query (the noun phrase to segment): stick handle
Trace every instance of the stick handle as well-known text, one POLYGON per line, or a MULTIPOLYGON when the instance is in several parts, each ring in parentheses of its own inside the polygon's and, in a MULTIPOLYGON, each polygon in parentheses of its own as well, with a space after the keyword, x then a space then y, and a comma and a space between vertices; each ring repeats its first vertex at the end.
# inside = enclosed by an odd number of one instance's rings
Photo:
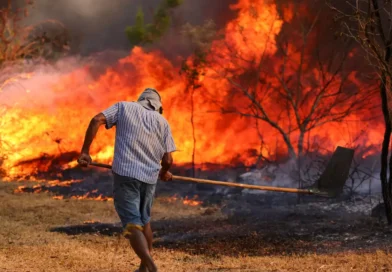
MULTIPOLYGON (((314 193, 310 190, 304 189, 290 188, 278 187, 266 186, 252 185, 239 183, 229 182, 218 181, 214 180, 210 180, 194 178, 179 176, 173 175, 173 179, 188 182, 205 184, 218 185, 230 187, 235 187, 249 189, 253 189, 267 191, 285 192, 290 193, 312 194, 314 193)), ((90 165, 104 168, 111 169, 111 165, 99 163, 92 162, 90 165)))
POLYGON ((204 184, 218 185, 230 187, 236 187, 240 188, 253 189, 267 191, 272 191, 281 192, 294 193, 311 194, 313 193, 309 190, 305 189, 289 188, 281 187, 263 186, 246 184, 240 183, 211 180, 202 179, 179 176, 172 175, 174 180, 179 180, 187 182, 199 183, 204 184))
POLYGON ((90 165, 103 168, 112 169, 112 166, 107 164, 92 162, 91 161, 90 165))

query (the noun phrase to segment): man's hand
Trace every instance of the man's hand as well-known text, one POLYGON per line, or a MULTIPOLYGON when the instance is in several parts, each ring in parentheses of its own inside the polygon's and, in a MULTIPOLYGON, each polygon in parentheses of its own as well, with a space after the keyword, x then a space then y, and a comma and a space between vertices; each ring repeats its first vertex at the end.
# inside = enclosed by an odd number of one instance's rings
POLYGON ((171 153, 165 153, 163 156, 161 163, 162 167, 160 170, 159 175, 159 179, 163 181, 168 181, 172 180, 172 176, 173 176, 169 171, 173 161, 171 153))
POLYGON ((77 161, 78 161, 78 163, 82 166, 87 167, 92 161, 92 160, 89 154, 87 153, 81 153, 81 154, 77 161))
POLYGON ((163 171, 161 170, 159 174, 159 179, 166 182, 167 181, 168 181, 172 180, 173 174, 168 171, 163 171))

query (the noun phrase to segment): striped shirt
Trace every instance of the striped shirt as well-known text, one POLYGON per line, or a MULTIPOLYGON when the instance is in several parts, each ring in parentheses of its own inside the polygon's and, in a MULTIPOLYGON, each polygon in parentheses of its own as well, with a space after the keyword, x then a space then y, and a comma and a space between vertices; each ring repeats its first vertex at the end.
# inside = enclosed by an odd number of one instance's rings
POLYGON ((113 172, 120 175, 134 178, 149 184, 156 184, 161 166, 160 163, 164 153, 174 152, 176 149, 169 124, 163 116, 156 111, 146 109, 136 102, 118 102, 102 112, 106 118, 106 130, 116 126, 116 130, 114 156, 112 167, 113 172))

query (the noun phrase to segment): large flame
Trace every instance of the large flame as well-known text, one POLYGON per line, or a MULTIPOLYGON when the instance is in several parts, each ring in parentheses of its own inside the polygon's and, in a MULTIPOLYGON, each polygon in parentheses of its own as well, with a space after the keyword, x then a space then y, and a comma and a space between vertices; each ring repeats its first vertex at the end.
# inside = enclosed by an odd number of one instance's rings
MULTIPOLYGON (((90 120, 94 115, 118 101, 133 101, 145 87, 156 87, 161 93, 164 105, 164 114, 171 126, 178 150, 175 155, 176 163, 191 162, 193 146, 189 97, 184 79, 179 73, 179 67, 167 59, 158 51, 146 52, 141 47, 135 47, 126 58, 120 59, 118 63, 99 76, 95 76, 91 65, 79 65, 77 61, 67 59, 61 60, 53 70, 39 67, 29 74, 7 81, 0 91, 1 110, 2 116, 0 120, 0 144, 3 156, 2 168, 6 170, 6 176, 12 178, 34 174, 40 171, 48 170, 50 166, 44 158, 52 158, 65 153, 72 154, 69 159, 63 163, 63 168, 75 165, 75 155, 81 148, 85 131, 90 120)), ((285 22, 290 21, 293 16, 289 9, 284 10, 280 17, 275 4, 266 0, 240 0, 230 7, 238 12, 238 16, 227 24, 224 30, 224 37, 213 42, 211 58, 215 63, 207 69, 202 81, 204 88, 195 92, 196 162, 230 163, 234 158, 248 164, 255 160, 247 150, 259 150, 260 140, 253 123, 249 119, 218 113, 214 103, 209 97, 225 97, 231 89, 229 82, 223 78, 215 77, 222 67, 235 69, 231 73, 242 73, 248 68, 245 59, 253 58, 257 61, 263 54, 272 55, 277 51, 275 40, 285 22), (228 45, 238 53, 241 69, 228 55, 224 45, 228 45)), ((362 137, 360 143, 368 146, 379 144, 381 136, 379 123, 372 123, 371 127, 364 123, 357 122, 353 125, 343 127, 335 124, 327 124, 314 130, 311 135, 319 139, 325 149, 332 149, 337 145, 344 145, 356 138, 362 137), (365 134, 360 134, 366 125, 365 134)), ((108 131, 101 128, 91 150, 93 159, 105 163, 110 163, 113 155, 114 130, 108 131)), ((268 152, 264 150, 263 156, 269 156, 284 145, 280 136, 269 125, 261 124, 264 142, 268 145, 268 152)), ((317 77, 317 71, 308 70, 309 77, 317 77)), ((354 73, 351 73, 352 82, 359 85, 354 73)), ((360 118, 354 115, 347 117, 351 120, 360 118)), ((268 103, 273 106, 275 102, 271 99, 268 103)), ((235 103, 243 103, 240 99, 235 103)), ((273 78, 270 83, 275 84, 273 78)))

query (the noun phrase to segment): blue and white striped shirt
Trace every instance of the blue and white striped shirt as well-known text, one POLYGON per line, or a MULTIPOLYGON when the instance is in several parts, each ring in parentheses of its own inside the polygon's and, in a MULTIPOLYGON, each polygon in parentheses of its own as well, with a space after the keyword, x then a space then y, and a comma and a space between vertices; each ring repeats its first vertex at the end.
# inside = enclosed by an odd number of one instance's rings
POLYGON ((176 149, 169 124, 165 118, 156 111, 146 109, 138 103, 134 102, 118 102, 102 112, 106 118, 106 130, 116 126, 114 157, 112 165, 112 170, 117 174, 137 179, 145 183, 154 184, 157 182, 161 166, 160 163, 164 153, 174 152, 176 149))

